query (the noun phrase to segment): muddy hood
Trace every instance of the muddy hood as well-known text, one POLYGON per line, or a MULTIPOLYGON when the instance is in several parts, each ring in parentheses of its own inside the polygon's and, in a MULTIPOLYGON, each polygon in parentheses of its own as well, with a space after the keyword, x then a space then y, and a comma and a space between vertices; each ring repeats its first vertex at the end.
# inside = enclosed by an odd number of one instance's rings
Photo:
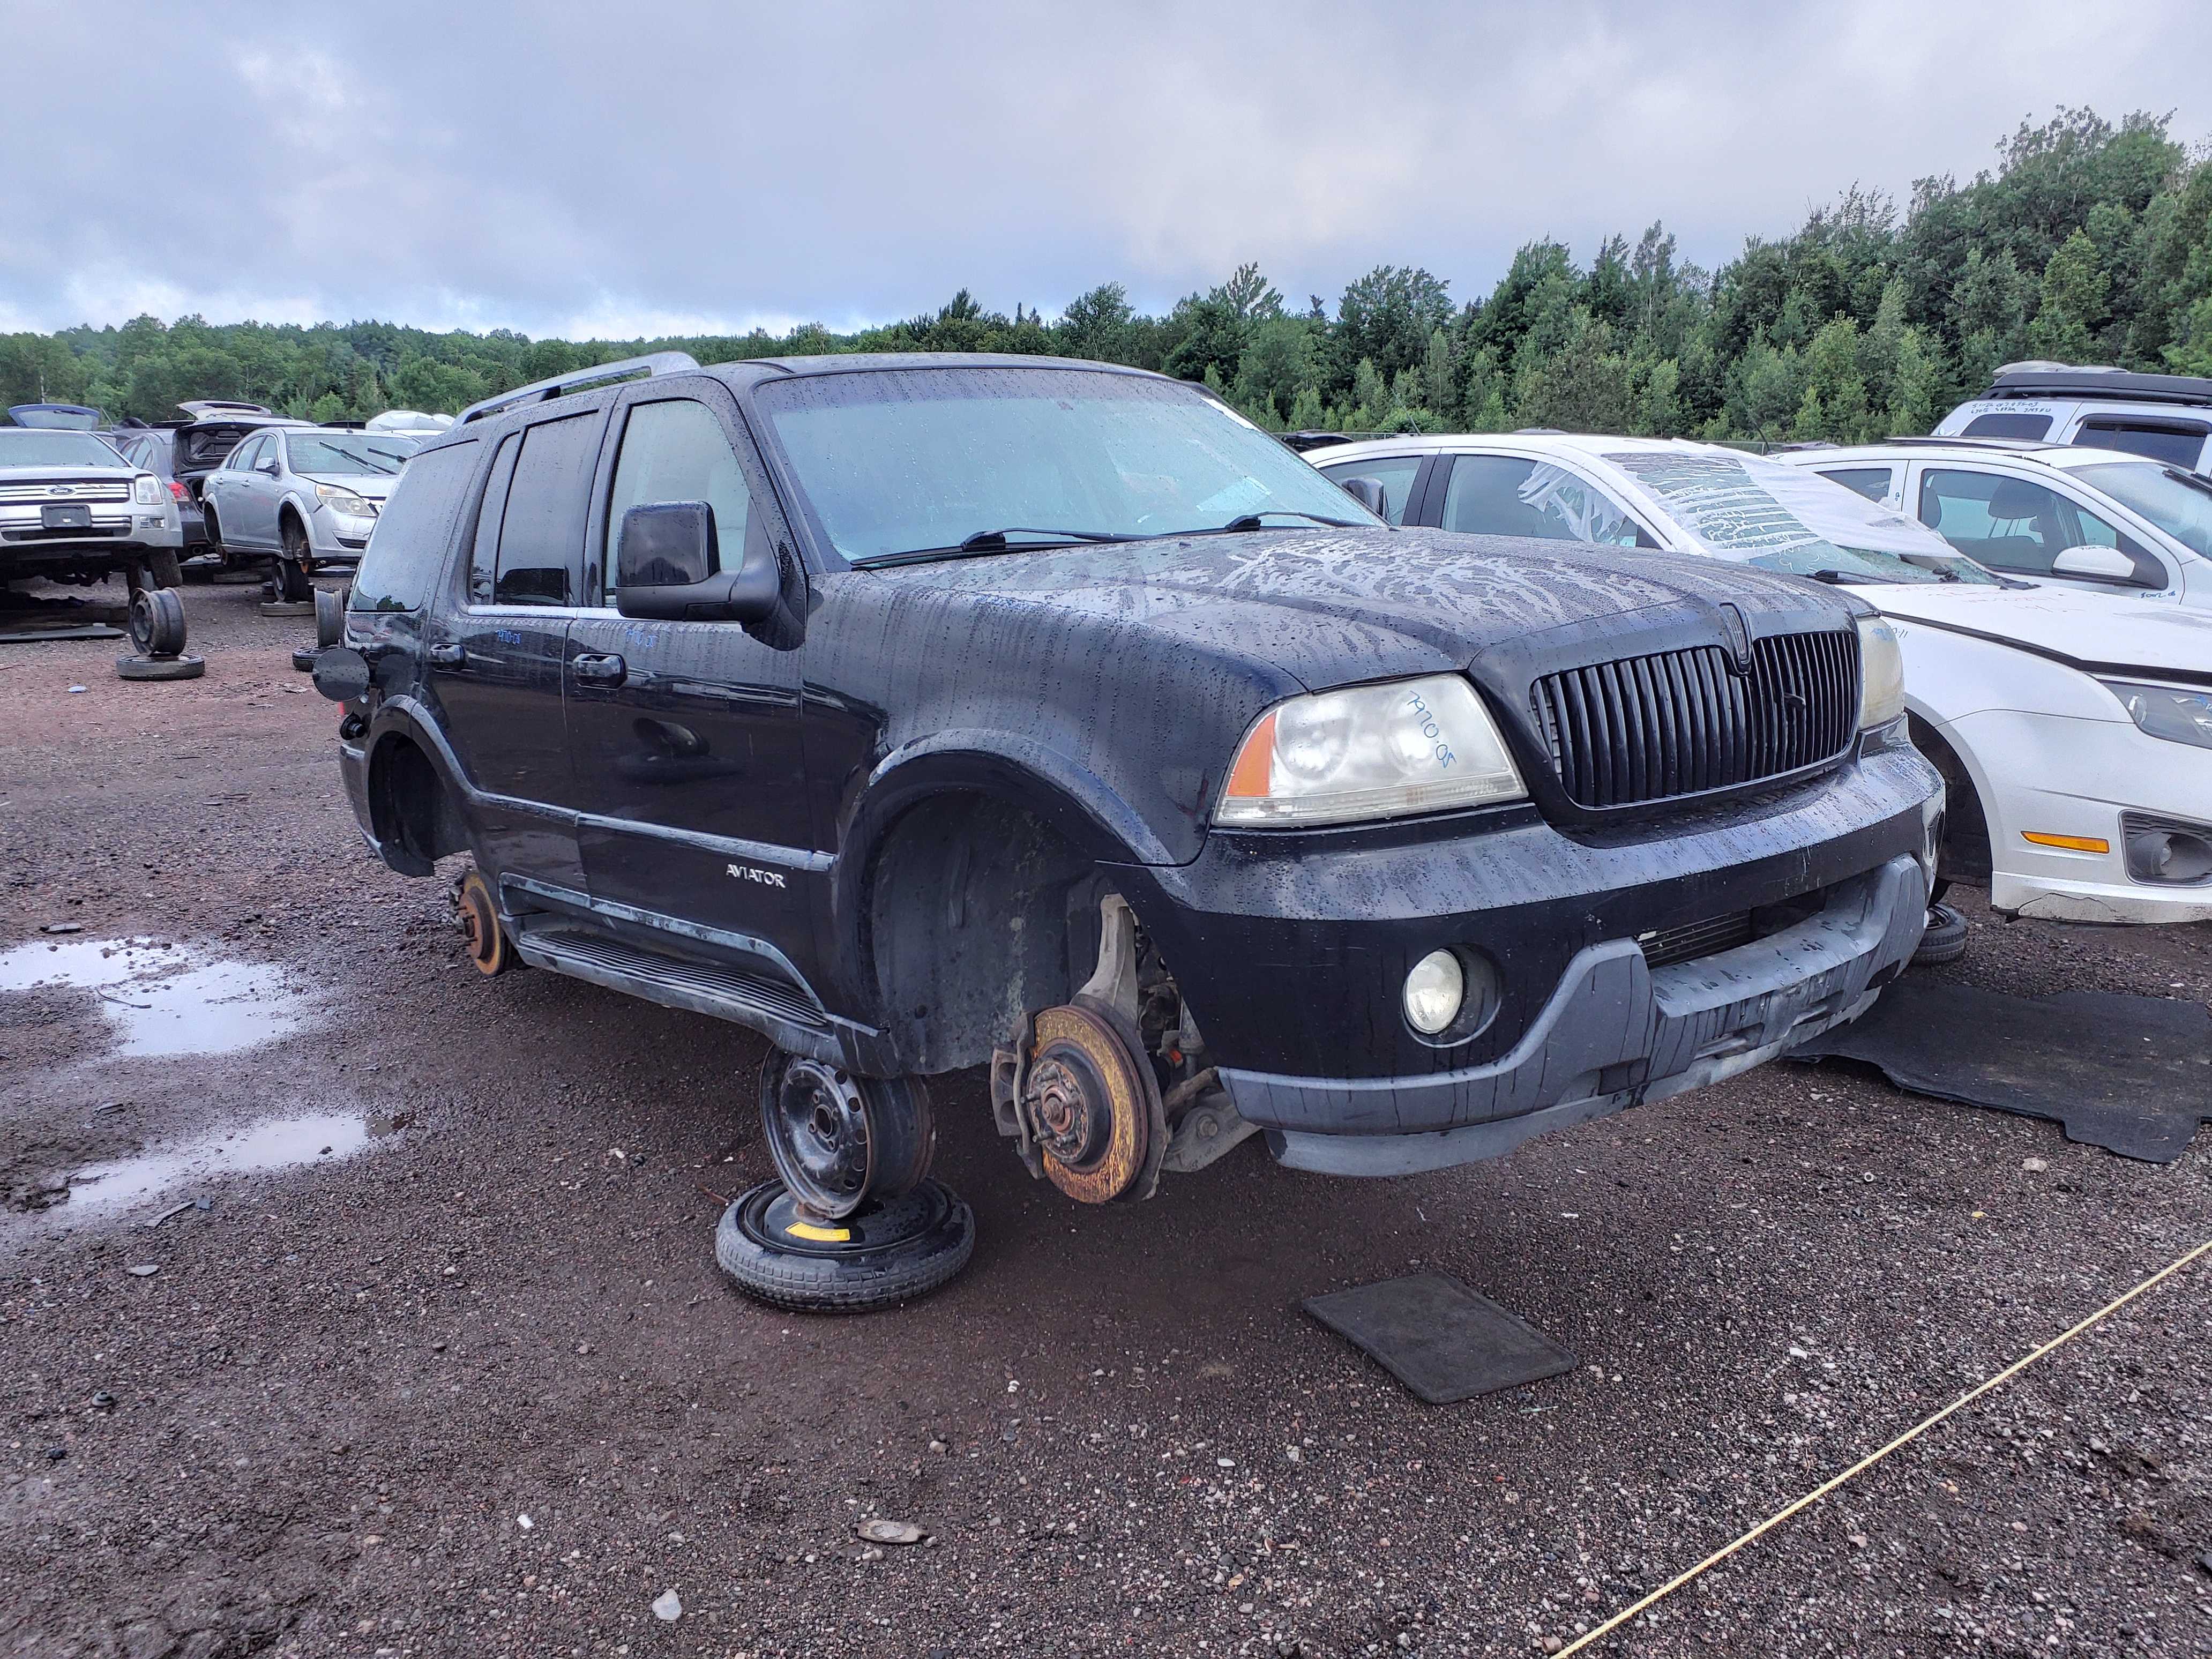
POLYGON ((1271 665, 1313 689, 1419 672, 1467 670, 1510 692, 1533 672, 1695 644, 1726 642, 1730 625, 1722 606, 1733 605, 1753 635, 1845 627, 1857 605, 1838 591, 1738 565, 1658 552, 1418 530, 1240 533, 996 556, 866 573, 945 600, 1053 608, 1077 629, 1106 624, 1176 648, 1200 649, 1271 665))
POLYGON ((2212 673, 2212 617, 2162 601, 2054 587, 2008 589, 1933 584, 1855 587, 1853 591, 1894 617, 2022 647, 2040 654, 2100 669, 2130 667, 2185 672, 2200 677, 2212 673))

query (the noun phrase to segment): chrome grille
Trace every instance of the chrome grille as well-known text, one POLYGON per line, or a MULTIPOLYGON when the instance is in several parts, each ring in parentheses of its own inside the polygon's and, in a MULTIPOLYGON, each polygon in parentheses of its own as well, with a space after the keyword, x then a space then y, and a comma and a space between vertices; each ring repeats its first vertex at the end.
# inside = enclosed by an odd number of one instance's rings
POLYGON ((1856 731, 1859 692, 1858 644, 1856 631, 1783 635, 1753 641, 1748 670, 1739 673, 1718 645, 1650 654, 1544 676, 1531 689, 1532 710, 1563 787, 1576 805, 1595 810, 1663 801, 1784 776, 1833 758, 1844 750, 1856 731))
POLYGON ((127 481, 55 479, 0 482, 0 503, 80 504, 126 502, 131 500, 131 484, 127 481))

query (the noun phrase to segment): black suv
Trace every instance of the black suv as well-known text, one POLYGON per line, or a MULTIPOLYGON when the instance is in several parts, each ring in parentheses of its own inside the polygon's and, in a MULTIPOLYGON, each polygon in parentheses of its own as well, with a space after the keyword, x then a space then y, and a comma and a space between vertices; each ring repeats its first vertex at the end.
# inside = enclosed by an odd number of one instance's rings
POLYGON ((1397 1175, 1502 1153, 1528 1136, 1733 1075, 1863 1010, 1910 959, 1923 930, 1941 784, 1906 738, 1895 640, 1864 604, 1838 589, 1716 561, 1391 527, 1200 387, 1115 366, 964 356, 841 356, 699 367, 676 353, 541 383, 472 410, 410 461, 315 664, 319 686, 340 702, 343 776, 369 846, 403 874, 471 852, 461 904, 479 967, 520 961, 757 1028, 775 1044, 762 1091, 768 1140, 805 1227, 919 1183, 931 1144, 925 1078, 988 1064, 996 1125, 1037 1172, 1079 1200, 1139 1197, 1260 1130, 1283 1163, 1335 1174, 1397 1175))

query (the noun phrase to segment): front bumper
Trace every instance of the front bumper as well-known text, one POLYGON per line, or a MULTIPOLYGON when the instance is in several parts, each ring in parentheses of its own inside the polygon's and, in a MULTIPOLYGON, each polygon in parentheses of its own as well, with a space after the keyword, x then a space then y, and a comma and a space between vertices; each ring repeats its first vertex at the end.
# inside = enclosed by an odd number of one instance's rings
POLYGON ((1530 812, 1459 836, 1316 837, 1298 845, 1217 835, 1191 866, 1123 871, 1124 890, 1173 973, 1237 1110, 1267 1130, 1279 1158, 1307 1167, 1390 1174, 1493 1155, 1534 1132, 1731 1075, 1863 1009, 1871 993, 1908 961, 1924 926, 1927 884, 1942 796, 1936 770, 1908 746, 1871 750, 1834 774, 1781 794, 1603 836, 1568 836, 1530 812), (1471 1038, 1443 1043, 1419 1037, 1403 1019, 1400 991, 1413 963, 1443 947, 1494 966, 1501 993, 1497 1015, 1471 1038), (1729 917, 1747 919, 1748 944, 1654 970, 1638 939, 1729 917))
POLYGON ((1290 1166, 1340 1175, 1401 1175, 1502 1155, 1531 1136, 1735 1076, 1863 1012, 1911 958, 1924 928, 1928 885, 1920 860, 1905 854, 1830 891, 1826 908, 1796 927, 1714 956, 1653 969, 1634 941, 1618 940, 1582 951, 1536 1024, 1507 1056, 1489 1065, 1419 1079, 1337 1080, 1287 1078, 1224 1069, 1220 1076, 1242 1115, 1267 1127, 1270 1151, 1290 1166))
POLYGON ((318 505, 306 518, 310 555, 315 561, 357 562, 364 550, 376 520, 339 517, 326 506, 318 505))
POLYGON ((2121 818, 2126 811, 2199 824, 2212 824, 2212 751, 2150 736, 2126 720, 2095 720, 2018 711, 1989 709, 1936 728, 1973 770, 1991 847, 1990 903, 1999 913, 2053 921, 2130 925, 2180 923, 2212 920, 2212 886, 2137 881, 2128 874, 2121 818), (2027 833, 2104 841, 2105 854, 2029 842, 2027 833))

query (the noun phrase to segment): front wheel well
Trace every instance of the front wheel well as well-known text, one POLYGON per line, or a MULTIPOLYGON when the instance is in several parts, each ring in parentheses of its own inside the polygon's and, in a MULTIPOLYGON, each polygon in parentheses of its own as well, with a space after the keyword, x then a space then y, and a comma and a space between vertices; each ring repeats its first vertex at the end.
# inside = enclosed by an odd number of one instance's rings
POLYGON ((981 1064, 1018 1030, 1026 1012, 1065 1002, 1088 975, 1098 949, 1098 900, 1106 889, 1097 865, 1034 814, 991 795, 961 791, 929 796, 898 818, 873 862, 865 896, 866 955, 874 974, 883 1021, 907 1070, 930 1076, 981 1064))
POLYGON ((1938 852, 1938 878, 1984 886, 1991 879, 1993 853, 1986 814, 1970 773, 1952 746, 1917 714, 1908 714, 1908 730, 1913 745, 1936 768, 1945 784, 1946 799, 1943 839, 1938 852))
POLYGON ((459 811, 432 762, 420 745, 407 737, 392 734, 378 744, 369 763, 368 789, 373 830, 389 865, 404 875, 432 875, 436 859, 468 849, 469 843, 459 811))

